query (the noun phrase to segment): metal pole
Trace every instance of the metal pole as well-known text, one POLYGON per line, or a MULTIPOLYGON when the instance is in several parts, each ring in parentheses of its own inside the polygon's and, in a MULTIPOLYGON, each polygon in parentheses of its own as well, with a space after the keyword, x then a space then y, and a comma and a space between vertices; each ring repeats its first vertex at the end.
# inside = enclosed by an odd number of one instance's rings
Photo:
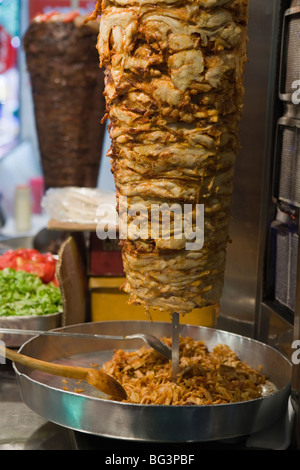
POLYGON ((173 313, 172 318, 172 381, 176 383, 178 373, 179 371, 179 314, 177 313, 173 313))

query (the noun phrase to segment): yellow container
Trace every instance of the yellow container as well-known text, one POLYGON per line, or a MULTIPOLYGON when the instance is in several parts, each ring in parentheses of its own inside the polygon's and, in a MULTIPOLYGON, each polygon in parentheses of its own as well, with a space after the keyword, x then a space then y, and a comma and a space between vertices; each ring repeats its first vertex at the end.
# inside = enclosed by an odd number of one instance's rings
MULTIPOLYGON (((91 277, 89 281, 89 285, 91 298, 91 316, 92 321, 115 321, 126 320, 145 321, 150 320, 167 322, 172 320, 169 313, 151 309, 150 314, 151 318, 148 317, 143 307, 131 304, 128 304, 128 294, 122 291, 121 286, 125 283, 125 278, 121 277, 105 277, 95 278, 91 277)), ((217 319, 218 313, 216 308, 212 306, 199 309, 195 309, 190 313, 180 317, 180 322, 186 324, 190 324, 209 327, 215 327, 217 319)))

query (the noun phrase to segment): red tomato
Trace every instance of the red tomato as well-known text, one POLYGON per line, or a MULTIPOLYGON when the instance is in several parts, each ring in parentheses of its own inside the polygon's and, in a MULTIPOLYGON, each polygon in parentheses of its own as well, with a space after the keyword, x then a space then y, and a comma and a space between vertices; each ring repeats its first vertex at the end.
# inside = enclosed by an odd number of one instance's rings
POLYGON ((14 258, 14 254, 13 251, 9 250, 1 256, 0 257, 0 269, 4 269, 6 267, 11 267, 11 266, 13 263, 14 258))
POLYGON ((55 276, 55 271, 56 265, 52 263, 46 262, 44 263, 42 263, 39 265, 42 271, 42 273, 40 276, 43 281, 43 282, 48 283, 54 280, 55 276))
POLYGON ((44 283, 54 282, 58 286, 58 282, 55 275, 56 267, 56 261, 51 253, 42 254, 38 250, 32 249, 18 249, 16 250, 9 250, 0 257, 0 269, 3 269, 7 267, 17 270, 21 270, 38 275, 44 283))

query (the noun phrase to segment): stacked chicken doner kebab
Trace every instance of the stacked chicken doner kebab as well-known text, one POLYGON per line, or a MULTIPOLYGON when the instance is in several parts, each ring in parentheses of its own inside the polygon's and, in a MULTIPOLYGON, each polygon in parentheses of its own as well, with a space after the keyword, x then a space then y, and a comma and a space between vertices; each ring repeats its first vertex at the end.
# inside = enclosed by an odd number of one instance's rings
MULTIPOLYGON (((101 66, 106 67, 106 83, 105 92, 110 135, 112 143, 109 153, 119 202, 125 198, 128 208, 141 204, 149 209, 153 206, 161 203, 198 206, 204 204, 204 246, 186 250, 187 237, 176 238, 174 229, 169 238, 147 236, 136 238, 129 233, 123 243, 123 260, 126 277, 125 291, 129 293, 131 302, 173 313, 185 314, 195 308, 218 304, 222 293, 233 187, 234 166, 239 147, 239 128, 244 90, 243 75, 246 58, 247 37, 248 0, 98 0, 93 17, 101 15, 98 45, 101 66)), ((127 218, 127 224, 133 223, 134 215, 127 218)), ((195 222, 197 209, 193 209, 195 222)))

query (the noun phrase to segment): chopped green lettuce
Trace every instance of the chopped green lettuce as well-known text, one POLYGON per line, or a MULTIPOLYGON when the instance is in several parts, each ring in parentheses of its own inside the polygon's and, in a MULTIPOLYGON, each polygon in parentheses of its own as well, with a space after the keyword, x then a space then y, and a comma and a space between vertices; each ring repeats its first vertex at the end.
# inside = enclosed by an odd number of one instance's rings
POLYGON ((31 316, 44 315, 62 312, 62 298, 60 288, 51 283, 45 285, 38 276, 24 271, 16 271, 10 268, 6 268, 0 271, 0 317, 13 316, 31 316))

